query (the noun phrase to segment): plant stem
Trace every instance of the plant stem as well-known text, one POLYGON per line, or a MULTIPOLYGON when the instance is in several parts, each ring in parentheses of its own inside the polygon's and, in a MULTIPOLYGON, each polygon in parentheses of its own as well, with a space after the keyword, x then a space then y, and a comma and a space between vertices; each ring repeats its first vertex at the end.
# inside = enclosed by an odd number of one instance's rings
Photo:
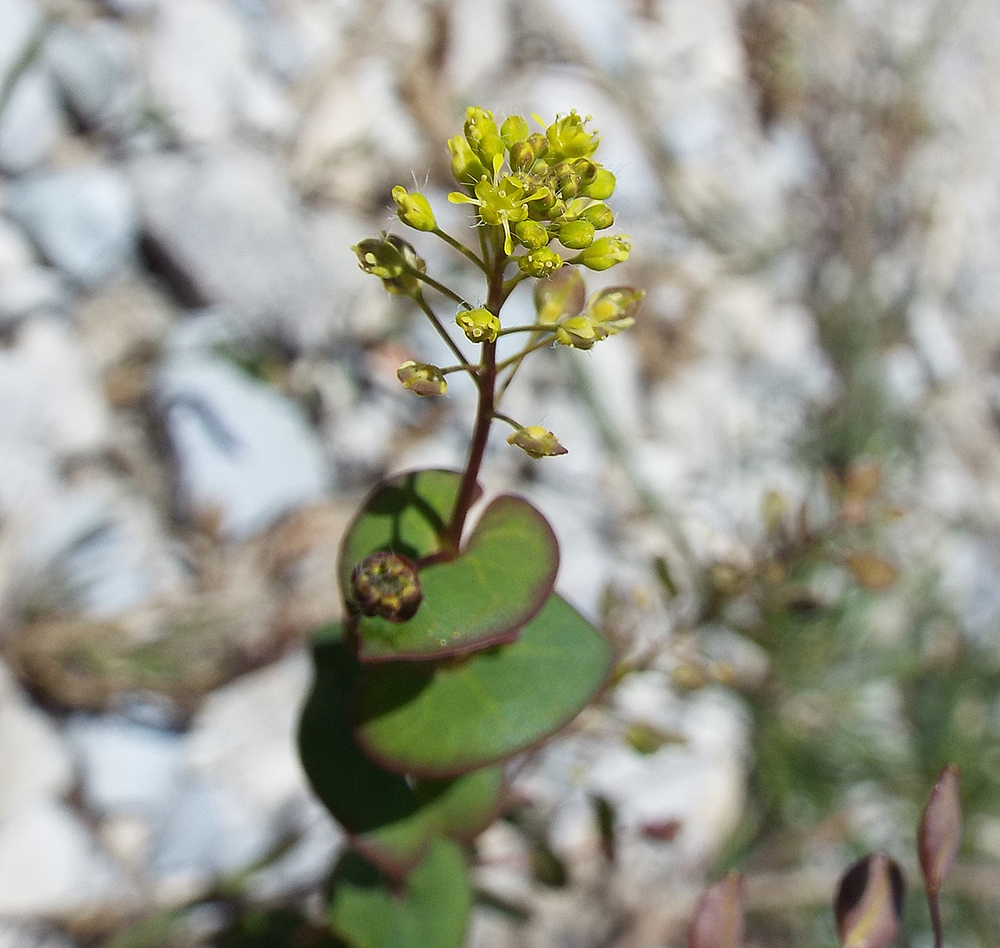
POLYGON ((423 272, 414 269, 409 272, 419 280, 460 305, 469 308, 474 308, 469 302, 446 286, 423 272))
POLYGON ((464 354, 449 334, 437 316, 426 302, 422 294, 414 297, 418 305, 428 318, 432 325, 450 349, 463 368, 471 368, 470 364, 464 354))
POLYGON ((943 929, 938 896, 936 892, 927 892, 934 938, 934 948, 943 948, 943 929))
POLYGON ((477 255, 471 250, 458 241, 449 234, 438 227, 433 233, 463 255, 478 268, 488 275, 489 271, 487 264, 477 255))
MULTIPOLYGON (((482 357, 477 373, 473 376, 478 390, 478 403, 469 454, 451 521, 444 539, 444 547, 453 555, 457 555, 465 522, 470 508, 476 495, 478 477, 485 451, 494 414, 497 376, 496 340, 482 343, 482 357)), ((491 263, 486 309, 498 316, 503 303, 503 272, 508 258, 494 242, 493 255, 487 257, 491 263)))

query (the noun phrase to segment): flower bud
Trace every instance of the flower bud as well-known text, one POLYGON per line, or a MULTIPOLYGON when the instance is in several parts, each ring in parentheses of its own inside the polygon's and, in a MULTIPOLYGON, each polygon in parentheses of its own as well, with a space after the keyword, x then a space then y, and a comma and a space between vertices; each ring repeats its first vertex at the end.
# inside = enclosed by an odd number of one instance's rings
POLYGON ((516 115, 512 115, 505 119, 500 128, 500 135, 505 145, 509 148, 516 143, 521 143, 526 142, 530 134, 530 129, 528 123, 522 116, 516 115))
POLYGON ((579 194, 599 201, 605 200, 613 194, 616 183, 614 174, 602 166, 598 170, 592 182, 581 186, 579 194))
POLYGON ((420 280, 413 274, 425 271, 425 263, 408 242, 395 235, 383 234, 381 238, 367 238, 352 247, 358 259, 361 269, 380 278, 385 289, 392 294, 398 295, 417 296, 421 289, 420 280))
POLYGON ((590 349, 598 338, 593 323, 585 316, 576 316, 563 321, 557 326, 555 340, 559 344, 585 350, 590 349))
POLYGON ((401 184, 392 188, 392 197, 398 206, 397 214, 401 221, 413 228, 420 231, 431 232, 436 229, 436 221, 428 200, 424 195, 416 192, 410 194, 401 184))
POLYGON ((471 106, 467 109, 464 127, 465 136, 472 151, 479 159, 485 168, 491 168, 495 157, 504 154, 505 146, 491 113, 478 107, 471 106))
POLYGON ((573 162, 573 169, 581 184, 585 185, 593 183, 601 166, 597 163, 588 158, 582 158, 573 162))
POLYGON ((596 202, 588 205, 579 215, 580 219, 585 220, 592 224, 596 230, 600 230, 605 229, 614 223, 614 215, 608 205, 600 202, 596 202))
POLYGON ((895 940, 902 914, 905 885, 899 866, 883 852, 876 852, 863 858, 850 867, 841 880, 835 897, 834 910, 838 935, 842 948, 888 948, 895 940))
POLYGON ((360 561, 352 570, 350 582, 352 600, 362 615, 377 616, 393 622, 404 622, 414 615, 423 597, 415 564, 409 558, 387 551, 379 551, 360 561))
POLYGON ((740 948, 743 944, 745 882, 738 872, 732 874, 708 888, 702 895, 698 902, 688 930, 689 948, 740 948))
POLYGON ((594 239, 595 227, 585 220, 576 220, 562 225, 558 231, 558 239, 567 249, 582 250, 590 246, 594 239))
POLYGON ((508 153, 510 167, 516 171, 526 171, 531 168, 535 160, 535 155, 534 151, 529 143, 525 141, 518 141, 509 146, 508 153))
POLYGON ((546 247, 542 247, 528 252, 518 260, 519 266, 522 271, 533 277, 546 277, 558 270, 562 265, 563 261, 560 255, 546 247))
POLYGON ((448 141, 448 146, 452 156, 451 166, 452 174, 461 185, 468 186, 473 185, 487 175, 486 167, 472 150, 466 138, 462 135, 457 135, 448 141))
POLYGON ((501 328, 500 319, 484 307, 470 310, 460 310, 456 317, 456 322, 470 341, 475 343, 495 341, 501 328))
POLYGON ((558 456, 568 453, 566 448, 561 445, 555 437, 553 433, 539 426, 529 426, 515 431, 507 440, 508 444, 519 447, 533 458, 538 459, 543 457, 558 456))
POLYGON ((411 360, 403 363, 397 370, 397 377, 404 387, 420 396, 434 396, 446 394, 447 384, 443 374, 438 367, 430 364, 418 363, 411 360))
POLYGON ((920 862, 928 893, 935 895, 939 892, 955 861, 961 840, 962 826, 959 786, 960 775, 958 767, 952 763, 943 769, 930 794, 924 809, 918 835, 920 862))
POLYGON ((592 270, 602 271, 626 260, 629 256, 630 244, 628 237, 620 235, 597 238, 588 248, 586 248, 572 261, 581 264, 592 270))
POLYGON ((537 132, 530 135, 527 140, 535 155, 536 159, 541 159, 545 158, 549 150, 549 143, 547 138, 543 133, 537 132))
POLYGON ((574 111, 568 115, 558 118, 546 130, 546 136, 553 151, 565 158, 578 158, 591 156, 599 145, 599 134, 587 131, 585 126, 590 117, 583 118, 574 111))
POLYGON ((514 232, 518 242, 528 250, 534 250, 546 246, 551 238, 547 229, 537 221, 525 220, 515 225, 514 232))
POLYGON ((595 293, 587 303, 585 314, 593 321, 598 338, 604 338, 630 328, 634 323, 635 315, 645 294, 630 287, 610 287, 595 293))
POLYGON ((538 325, 553 326, 563 318, 579 314, 585 302, 585 286, 584 281, 578 270, 572 267, 563 267, 545 279, 538 280, 535 284, 534 297, 538 325))

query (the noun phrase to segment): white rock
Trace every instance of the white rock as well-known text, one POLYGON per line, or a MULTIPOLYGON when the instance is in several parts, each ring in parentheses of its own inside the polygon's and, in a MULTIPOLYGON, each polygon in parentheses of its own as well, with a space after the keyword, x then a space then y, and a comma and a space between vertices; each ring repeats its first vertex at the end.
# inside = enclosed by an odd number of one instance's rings
POLYGON ((74 943, 67 937, 33 926, 9 924, 0 924, 0 948, 47 948, 75 948, 74 943))
POLYGON ((20 177, 11 183, 6 194, 6 211, 36 243, 49 261, 85 287, 95 287, 125 268, 133 258, 138 240, 138 219, 132 193, 126 180, 120 173, 105 166, 89 165, 65 170, 38 172, 20 177))
POLYGON ((130 898, 130 887, 119 869, 97 846, 83 822, 64 804, 49 800, 41 800, 18 811, 16 817, 0 823, 0 916, 62 916, 81 908, 93 909, 103 902, 114 903, 119 907, 130 898))
POLYGON ((49 718, 29 702, 4 664, 0 663, 0 760, 6 762, 0 770, 0 825, 23 807, 40 799, 55 798, 69 791, 74 778, 73 767, 67 747, 49 718))
POLYGON ((67 282, 60 272, 50 267, 32 266, 5 280, 0 280, 0 326, 9 325, 38 313, 65 313, 70 306, 71 294, 67 282))
MULTIPOLYGON (((110 423, 106 406, 89 371, 73 331, 62 319, 40 316, 27 321, 19 327, 12 344, 0 351, 0 402, 5 406, 0 415, 0 440, 9 439, 42 446, 59 456, 99 450, 107 443, 110 423)), ((0 485, 0 501, 4 496, 4 489, 0 485)))
POLYGON ((3 29, 0 33, 0 76, 6 77, 18 62, 32 41, 38 34, 43 19, 40 5, 34 0, 0 0, 0 21, 3 25, 3 29))
POLYGON ((227 787, 272 821, 291 806, 300 806, 310 797, 296 749, 296 735, 300 710, 312 678, 311 662, 305 650, 293 653, 270 667, 243 677, 211 694, 199 712, 186 742, 186 762, 193 772, 227 787))
POLYGON ((47 38, 44 49, 46 61, 73 113, 86 128, 120 132, 129 130, 139 121, 142 104, 142 94, 132 41, 122 26, 108 20, 96 20, 84 27, 57 26, 47 38))
POLYGON ((161 371, 157 399, 165 418, 178 469, 180 500, 187 512, 218 515, 221 534, 239 540, 252 535, 294 508, 323 498, 331 477, 318 440, 296 404, 223 361, 209 357, 179 357, 171 360, 161 371))
POLYGON ((186 141, 200 143, 227 138, 234 129, 235 116, 233 106, 249 68, 246 37, 229 4, 202 0, 172 0, 159 6, 147 60, 149 86, 155 102, 162 111, 168 123, 186 141))
POLYGON ((45 72, 36 67, 30 67, 19 76, 0 118, 0 170, 12 174, 20 174, 37 166, 48 156, 57 140, 62 127, 61 113, 52 81, 45 72))
POLYGON ((150 854, 150 871, 159 881, 163 893, 176 897, 193 895, 221 874, 235 872, 246 868, 265 854, 274 840, 273 830, 261 817, 260 812, 223 787, 200 778, 189 777, 183 784, 163 822, 155 835, 150 854))
POLYGON ((163 154, 138 160, 132 169, 151 241, 183 282, 189 294, 209 304, 224 305, 243 321, 248 330, 276 335, 302 345, 313 345, 340 334, 330 318, 339 289, 330 264, 315 257, 301 210, 283 169, 265 157, 246 150, 225 148, 209 151, 196 160, 184 156, 163 154))
POLYGON ((66 736, 79 762, 84 798, 91 811, 103 816, 138 814, 154 818, 163 816, 180 790, 182 778, 182 736, 176 733, 141 725, 119 715, 94 716, 77 714, 67 721, 66 736))

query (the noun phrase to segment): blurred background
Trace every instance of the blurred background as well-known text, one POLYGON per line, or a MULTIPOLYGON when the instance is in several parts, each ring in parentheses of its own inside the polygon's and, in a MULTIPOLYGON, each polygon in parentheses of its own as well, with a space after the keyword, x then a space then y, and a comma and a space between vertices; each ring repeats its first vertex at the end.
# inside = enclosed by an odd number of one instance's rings
MULTIPOLYGON (((618 175, 613 207, 634 248, 629 262, 588 282, 642 286, 648 293, 635 328, 585 353, 560 349, 527 362, 503 410, 554 431, 570 454, 534 463, 495 437, 483 476, 488 491, 520 490, 548 515, 563 546, 559 588, 612 637, 623 657, 619 684, 547 748, 518 766, 512 810, 478 841, 472 946, 675 947, 703 882, 733 868, 747 874, 750 946, 836 945, 830 902, 839 873, 866 850, 884 848, 908 870, 913 948, 931 944, 915 866, 915 821, 941 766, 963 768, 964 846, 944 911, 951 946, 1000 945, 1000 9, 993 0, 0 0, 0 947, 318 946, 318 893, 343 839, 306 788, 293 747, 296 718, 310 679, 308 636, 341 610, 333 580, 339 538, 359 500, 379 477, 409 466, 463 464, 475 395, 460 379, 431 405, 400 389, 394 369, 408 357, 434 362, 441 345, 424 320, 359 271, 349 245, 398 224, 389 194, 395 183, 422 189, 457 234, 468 220, 450 207, 447 138, 459 131, 467 104, 543 117, 576 109, 603 135, 598 158, 618 175)), ((476 294, 455 253, 414 236, 432 274, 476 294)))

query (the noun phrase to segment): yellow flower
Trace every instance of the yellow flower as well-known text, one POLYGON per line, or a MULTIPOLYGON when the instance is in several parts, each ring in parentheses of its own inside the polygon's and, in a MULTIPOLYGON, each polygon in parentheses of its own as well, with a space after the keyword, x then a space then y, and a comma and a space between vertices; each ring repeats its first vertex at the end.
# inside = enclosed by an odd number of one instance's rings
POLYGON ((485 308, 458 311, 456 322, 470 341, 475 343, 495 341, 499 333, 501 326, 499 318, 485 308))
POLYGON ((508 444, 519 447, 532 457, 537 458, 562 455, 568 453, 566 448, 559 443, 552 432, 538 426, 530 426, 516 430, 507 440, 508 444))

